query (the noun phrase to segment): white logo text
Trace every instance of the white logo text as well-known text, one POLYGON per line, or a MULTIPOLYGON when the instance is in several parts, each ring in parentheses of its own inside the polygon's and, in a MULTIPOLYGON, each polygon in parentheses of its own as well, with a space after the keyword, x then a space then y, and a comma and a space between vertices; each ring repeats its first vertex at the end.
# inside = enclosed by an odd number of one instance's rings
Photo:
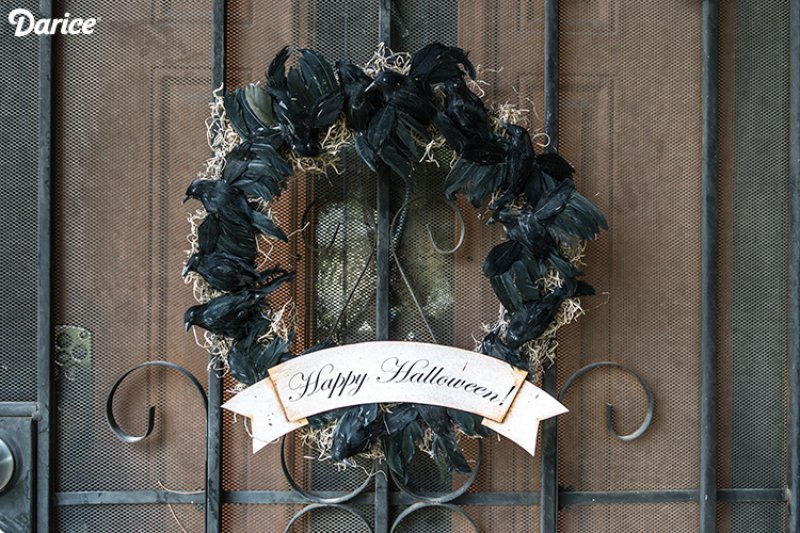
POLYGON ((26 36, 32 33, 39 35, 54 35, 57 33, 64 35, 76 35, 81 34, 88 35, 93 34, 98 18, 70 18, 70 13, 65 13, 63 18, 56 18, 50 19, 44 18, 36 20, 32 12, 26 9, 19 8, 11 11, 8 16, 8 22, 12 25, 16 26, 14 35, 17 37, 26 36))

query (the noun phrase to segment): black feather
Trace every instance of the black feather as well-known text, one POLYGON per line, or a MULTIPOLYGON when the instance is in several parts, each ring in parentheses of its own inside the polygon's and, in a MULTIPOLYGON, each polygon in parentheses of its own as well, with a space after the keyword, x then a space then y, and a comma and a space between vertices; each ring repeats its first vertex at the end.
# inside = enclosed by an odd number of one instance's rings
POLYGON ((241 341, 234 344, 227 354, 227 362, 229 370, 235 379, 248 386, 260 381, 268 376, 270 368, 278 363, 282 357, 288 354, 288 348, 292 340, 292 334, 286 340, 278 336, 267 344, 257 343, 251 345, 241 341))
POLYGON ((316 157, 320 152, 320 137, 337 119, 342 110, 345 98, 336 80, 331 67, 320 53, 307 49, 300 49, 301 55, 296 64, 286 74, 286 62, 290 53, 288 47, 281 50, 272 61, 267 72, 267 90, 272 99, 272 111, 283 138, 295 153, 301 156, 316 157))

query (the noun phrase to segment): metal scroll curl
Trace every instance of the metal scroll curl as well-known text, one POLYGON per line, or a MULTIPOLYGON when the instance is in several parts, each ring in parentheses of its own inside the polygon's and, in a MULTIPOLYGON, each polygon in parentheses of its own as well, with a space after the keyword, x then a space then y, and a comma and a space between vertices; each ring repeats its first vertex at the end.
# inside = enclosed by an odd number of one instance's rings
POLYGON ((624 442, 630 442, 635 440, 642 436, 648 429, 653 421, 655 400, 652 391, 641 377, 634 371, 618 363, 607 361, 599 361, 583 367, 570 376, 563 385, 558 395, 558 400, 562 401, 564 396, 571 385, 585 374, 595 369, 602 367, 610 367, 619 369, 630 374, 635 377, 645 393, 647 400, 647 409, 645 417, 641 425, 633 432, 627 435, 619 435, 615 430, 613 426, 613 407, 610 403, 606 407, 606 426, 609 433, 617 439, 624 442))
POLYGON ((363 526, 366 531, 371 531, 369 522, 362 512, 351 506, 342 504, 331 504, 313 503, 308 505, 296 513, 291 519, 284 530, 284 533, 289 533, 292 529, 293 525, 300 520, 306 515, 318 510, 330 510, 339 511, 355 519, 359 525, 363 526))
POLYGON ((201 397, 203 402, 203 406, 207 415, 208 407, 208 402, 206 394, 201 384, 190 372, 180 365, 166 361, 149 361, 131 368, 120 376, 109 391, 106 403, 106 417, 110 428, 117 438, 124 442, 132 444, 142 441, 150 435, 154 427, 155 406, 148 406, 147 417, 147 428, 144 434, 138 436, 129 434, 124 431, 116 420, 113 411, 114 396, 118 388, 127 377, 135 371, 142 368, 157 366, 175 370, 188 379, 201 397))
POLYGON ((473 532, 480 533, 477 526, 464 509, 456 505, 444 502, 422 502, 418 502, 410 506, 398 515, 391 527, 390 533, 396 533, 404 520, 411 515, 419 511, 427 509, 444 509, 449 511, 455 516, 461 517, 461 521, 468 525, 473 532))

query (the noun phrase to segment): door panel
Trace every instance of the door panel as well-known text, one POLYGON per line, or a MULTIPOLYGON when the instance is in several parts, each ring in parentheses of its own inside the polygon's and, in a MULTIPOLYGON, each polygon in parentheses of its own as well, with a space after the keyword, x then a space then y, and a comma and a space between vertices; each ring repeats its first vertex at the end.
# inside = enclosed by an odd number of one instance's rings
POLYGON ((560 482, 588 490, 642 490, 687 488, 696 485, 699 455, 686 451, 699 449, 699 391, 700 227, 700 165, 701 103, 699 91, 685 90, 700 85, 701 6, 682 2, 661 3, 657 9, 634 2, 592 2, 579 9, 569 4, 562 10, 560 149, 576 166, 576 184, 584 195, 596 202, 608 219, 610 230, 587 247, 585 274, 600 295, 585 300, 590 311, 561 336, 559 370, 563 381, 582 366, 596 361, 613 360, 640 374, 656 395, 657 415, 650 430, 638 441, 625 444, 606 433, 603 410, 608 402, 614 406, 618 433, 629 434, 643 421, 645 408, 644 395, 632 378, 599 369, 576 383, 565 398, 572 411, 561 419, 560 482), (648 468, 655 456, 664 461, 658 469, 648 468))
MULTIPOLYGON (((56 54, 55 108, 58 127, 54 184, 55 323, 81 331, 88 356, 79 361, 69 358, 55 367, 55 385, 59 403, 55 428, 57 445, 56 490, 65 494, 86 491, 196 492, 204 490, 205 412, 202 399, 182 375, 169 370, 141 369, 126 378, 113 398, 114 413, 123 430, 132 435, 144 434, 148 404, 157 407, 153 435, 134 445, 122 442, 109 430, 105 412, 106 399, 114 382, 127 370, 145 361, 166 360, 179 364, 204 380, 208 356, 182 328, 183 311, 193 302, 190 289, 179 276, 188 248, 187 214, 197 206, 180 204, 187 184, 201 169, 208 152, 204 128, 210 84, 210 1, 173 3, 133 2, 121 7, 100 2, 65 2, 60 10, 100 17, 96 34, 64 39, 56 54)), ((120 523, 137 524, 145 530, 179 531, 178 523, 195 532, 203 528, 203 508, 192 505, 144 505, 137 505, 77 505, 80 499, 60 508, 56 522, 61 531, 119 531, 120 523)), ((111 494, 99 499, 113 501, 111 494)))
MULTIPOLYGON (((148 405, 156 407, 153 433, 136 444, 121 442, 107 426, 105 407, 114 382, 140 363, 163 360, 178 364, 205 384, 209 366, 201 335, 184 335, 181 315, 195 300, 180 275, 187 248, 188 216, 200 206, 179 201, 209 154, 205 129, 211 85, 213 0, 141 1, 111 6, 90 0, 63 0, 52 10, 101 18, 95 35, 55 36, 53 154, 38 154, 38 142, 46 136, 37 119, 38 40, 15 38, 4 23, 0 49, 7 71, 3 93, 6 193, 0 200, 0 239, 8 252, 0 260, 0 329, 6 341, 0 351, 0 437, 32 436, 19 458, 31 465, 25 490, 53 474, 55 531, 201 531, 204 527, 206 416, 202 398, 183 374, 167 368, 139 368, 125 378, 110 401, 116 421, 129 436, 145 434, 148 405), (53 329, 50 340, 37 337, 37 216, 37 175, 43 156, 53 156, 53 329), (43 402, 40 366, 51 356, 55 399, 52 426, 36 423, 43 402), (37 445, 50 429, 55 444, 52 472, 33 466, 37 445), (40 347, 52 340, 52 355, 40 347)), ((702 213, 702 2, 672 1, 653 6, 630 0, 560 2, 559 151, 575 165, 578 189, 602 209, 612 228, 587 247, 584 272, 599 294, 582 302, 588 313, 558 335, 558 385, 590 363, 611 360, 625 367, 593 370, 572 384, 563 399, 571 411, 558 422, 559 529, 565 531, 696 531, 699 518, 701 403, 712 391, 700 391, 702 213), (655 397, 654 422, 641 437, 624 443, 606 429, 605 404, 613 404, 612 427, 619 436, 635 432, 648 410, 642 382, 655 397)), ((787 465, 790 447, 788 404, 799 392, 788 387, 789 318, 789 259, 790 25, 788 13, 797 0, 739 1, 721 5, 719 108, 718 443, 718 524, 721 531, 785 530, 788 524, 787 465)), ((374 334, 374 273, 370 269, 346 310, 343 303, 373 248, 375 181, 348 152, 337 176, 295 175, 273 212, 288 231, 310 225, 270 251, 271 259, 295 271, 297 281, 274 296, 275 307, 293 300, 297 323, 296 352, 326 338, 341 311, 343 341, 369 340, 374 334)), ((292 531, 371 531, 377 505, 389 507, 390 523, 419 499, 394 484, 378 499, 369 472, 312 461, 299 433, 254 455, 241 421, 223 413, 222 492, 210 496, 222 504, 221 531, 281 531, 294 520, 292 531), (342 494, 367 485, 344 506, 313 510, 282 471, 282 459, 294 483, 313 494, 342 494)), ((398 253, 408 284, 394 268, 390 301, 398 317, 390 327, 392 338, 428 340, 427 320, 439 342, 472 349, 483 325, 495 321, 499 306, 480 269, 483 256, 504 236, 463 201, 467 239, 451 256, 434 253, 425 228, 428 223, 442 248, 458 240, 458 221, 446 204, 435 201, 447 171, 444 165, 421 169, 398 253), (411 294, 423 304, 424 320, 417 312, 411 294)), ((391 1, 393 49, 412 52, 431 40, 462 46, 479 68, 486 100, 528 109, 527 125, 534 134, 543 131, 545 2, 391 1)), ((226 22, 226 82, 229 87, 261 79, 276 50, 287 44, 318 49, 330 60, 347 57, 363 64, 375 50, 381 1, 365 0, 268 3, 228 0, 226 22)), ((541 464, 508 440, 484 439, 480 470, 457 507, 426 507, 405 517, 397 531, 539 531, 541 464)), ((448 492, 466 481, 420 458, 410 490, 448 492)), ((394 185, 392 210, 402 207, 404 188, 394 185)), ((226 399, 237 382, 227 375, 222 382, 226 399)), ((478 443, 465 442, 470 459, 477 462, 478 443)), ((0 511, 19 505, 0 493, 0 511)), ((19 509, 47 504, 22 498, 19 509)), ((30 519, 14 526, 23 531, 34 528, 30 519)))

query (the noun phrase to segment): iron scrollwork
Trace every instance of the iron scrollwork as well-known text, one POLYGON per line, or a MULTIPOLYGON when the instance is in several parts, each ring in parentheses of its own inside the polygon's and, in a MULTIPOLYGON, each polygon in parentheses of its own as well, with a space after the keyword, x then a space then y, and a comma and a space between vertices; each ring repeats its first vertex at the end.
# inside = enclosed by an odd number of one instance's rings
POLYGON ((129 434, 124 431, 116 420, 113 411, 114 396, 117 390, 124 380, 131 374, 141 368, 157 366, 175 370, 187 378, 201 397, 203 402, 203 406, 207 415, 208 409, 208 403, 207 396, 201 384, 188 370, 181 366, 171 362, 165 361, 149 361, 131 368, 120 376, 109 391, 106 403, 106 417, 110 428, 117 438, 124 442, 131 444, 139 442, 146 438, 151 434, 154 427, 155 410, 155 406, 148 406, 147 417, 147 428, 144 434, 138 436, 129 434))
POLYGON ((280 460, 282 471, 286 480, 295 491, 306 499, 322 506, 335 506, 345 503, 364 491, 371 481, 375 471, 373 463, 364 480, 361 484, 352 491, 340 496, 332 497, 324 497, 309 491, 305 490, 299 485, 290 472, 287 463, 285 451, 286 436, 281 437, 280 456, 280 460))
POLYGON ((464 509, 454 504, 441 502, 436 503, 424 502, 417 502, 407 508, 397 516, 390 529, 390 533, 395 533, 404 520, 411 515, 421 510, 434 508, 445 509, 449 511, 454 515, 459 516, 471 527, 472 531, 479 533, 479 530, 477 526, 464 509))
POLYGON ((293 525, 301 519, 305 515, 317 510, 328 509, 340 511, 355 518, 368 532, 372 532, 369 522, 365 516, 359 510, 347 505, 328 503, 324 504, 320 503, 313 503, 305 507, 296 513, 291 519, 284 530, 284 533, 289 533, 293 525))
POLYGON ((610 403, 606 407, 606 426, 609 433, 617 439, 624 442, 630 442, 635 440, 642 436, 648 429, 653 421, 655 400, 652 391, 641 377, 634 371, 618 363, 607 361, 599 361, 583 367, 570 376, 563 385, 558 395, 558 400, 562 401, 564 396, 571 385, 585 374, 595 369, 602 367, 607 367, 616 368, 628 373, 635 377, 645 393, 647 400, 647 411, 643 422, 636 430, 629 434, 625 435, 619 435, 615 430, 613 426, 613 407, 610 403))
MULTIPOLYGON (((463 484, 453 491, 441 494, 430 495, 416 492, 409 487, 405 482, 390 469, 389 472, 392 479, 396 486, 404 493, 412 498, 430 506, 440 505, 445 504, 461 496, 466 493, 476 480, 480 470, 483 456, 483 443, 481 439, 476 439, 478 446, 476 462, 475 466, 463 484)), ((404 515, 411 513, 404 513, 404 515)))

